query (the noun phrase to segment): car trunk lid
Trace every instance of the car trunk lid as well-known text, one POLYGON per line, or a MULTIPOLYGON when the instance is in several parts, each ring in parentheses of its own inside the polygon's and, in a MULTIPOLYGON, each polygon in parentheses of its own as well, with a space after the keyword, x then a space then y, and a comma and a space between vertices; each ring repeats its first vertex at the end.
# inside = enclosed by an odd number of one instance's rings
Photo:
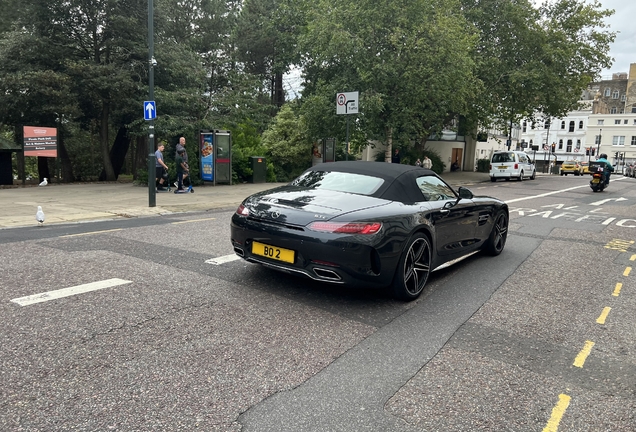
POLYGON ((387 200, 373 197, 342 192, 301 188, 293 186, 285 186, 271 190, 262 192, 252 196, 243 204, 248 208, 251 217, 275 223, 298 225, 303 226, 318 220, 326 221, 338 216, 354 211, 376 207, 388 204, 387 200))

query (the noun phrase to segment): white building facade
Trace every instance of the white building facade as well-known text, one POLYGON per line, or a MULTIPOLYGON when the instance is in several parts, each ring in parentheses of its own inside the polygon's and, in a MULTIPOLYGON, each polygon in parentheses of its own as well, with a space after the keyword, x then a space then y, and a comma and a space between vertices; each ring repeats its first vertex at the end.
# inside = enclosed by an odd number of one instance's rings
POLYGON ((620 169, 626 163, 636 163, 636 64, 631 64, 629 73, 618 73, 607 79, 592 84, 583 93, 580 101, 581 109, 570 112, 565 118, 541 118, 539 113, 535 122, 523 121, 520 139, 523 147, 526 151, 533 146, 538 146, 537 159, 544 153, 544 159, 555 160, 559 163, 565 160, 594 160, 601 153, 606 153, 610 161, 620 169))
POLYGON ((622 114, 590 114, 587 140, 595 145, 597 149, 596 154, 603 153, 608 154, 608 159, 621 172, 624 165, 630 163, 636 163, 636 113, 626 113, 622 114))

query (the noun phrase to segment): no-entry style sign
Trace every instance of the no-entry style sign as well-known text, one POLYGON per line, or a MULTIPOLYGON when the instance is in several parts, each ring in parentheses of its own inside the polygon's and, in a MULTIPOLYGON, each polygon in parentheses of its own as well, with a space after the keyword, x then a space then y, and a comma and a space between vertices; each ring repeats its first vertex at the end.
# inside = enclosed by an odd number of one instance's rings
POLYGON ((337 114, 358 114, 358 106, 359 92, 346 92, 342 93, 337 93, 337 114))

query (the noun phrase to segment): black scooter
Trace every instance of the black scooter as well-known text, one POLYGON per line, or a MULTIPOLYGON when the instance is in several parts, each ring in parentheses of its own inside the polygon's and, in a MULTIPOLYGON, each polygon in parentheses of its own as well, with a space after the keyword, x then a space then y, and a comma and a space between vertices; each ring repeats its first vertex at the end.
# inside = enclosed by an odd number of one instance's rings
POLYGON ((603 192, 605 188, 609 185, 609 180, 606 180, 606 174, 609 169, 606 162, 595 161, 590 163, 589 171, 592 175, 592 179, 590 182, 590 186, 593 192, 603 192))

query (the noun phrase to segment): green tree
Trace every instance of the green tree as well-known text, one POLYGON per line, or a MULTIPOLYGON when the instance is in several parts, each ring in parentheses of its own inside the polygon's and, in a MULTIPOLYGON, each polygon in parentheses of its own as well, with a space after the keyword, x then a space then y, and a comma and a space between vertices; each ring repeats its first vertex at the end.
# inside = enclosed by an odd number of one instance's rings
POLYGON ((355 129, 365 132, 365 139, 376 139, 388 144, 385 159, 389 161, 394 139, 406 145, 417 140, 423 144, 430 133, 439 130, 452 119, 455 113, 466 111, 477 83, 474 78, 472 57, 474 38, 460 12, 459 2, 452 0, 418 0, 406 2, 347 1, 319 0, 310 13, 308 29, 302 40, 302 51, 307 52, 305 66, 306 90, 302 96, 319 95, 318 102, 324 106, 327 98, 331 99, 331 108, 323 118, 324 127, 330 129, 338 120, 335 115, 335 88, 339 87, 338 91, 360 91, 360 114, 355 129))
POLYGON ((546 34, 546 42, 542 55, 542 97, 536 109, 551 117, 564 117, 568 111, 576 109, 582 91, 605 69, 610 68, 613 60, 609 54, 610 45, 615 39, 615 32, 608 31, 604 20, 613 14, 614 10, 603 9, 600 1, 560 0, 552 3, 545 2, 540 9, 543 24, 546 34))
MULTIPOLYGON (((264 156, 268 154, 268 150, 261 142, 261 134, 255 126, 249 122, 238 124, 238 125, 231 130, 232 134, 232 156, 233 182, 245 182, 249 181, 253 173, 250 156, 264 156)), ((275 180, 274 165, 270 160, 267 161, 268 180, 275 180)))
POLYGON ((269 128, 263 133, 262 144, 267 150, 268 163, 273 165, 276 181, 289 181, 297 176, 311 165, 311 152, 312 144, 305 134, 306 129, 303 117, 297 114, 290 103, 283 106, 269 128))
POLYGON ((497 126, 503 130, 510 130, 510 125, 541 111, 550 116, 558 117, 575 108, 581 92, 600 70, 609 66, 608 50, 614 35, 603 30, 603 19, 611 13, 600 9, 600 4, 596 1, 586 5, 582 0, 561 0, 546 3, 537 9, 530 0, 462 0, 462 9, 467 19, 478 31, 479 41, 474 52, 477 77, 482 85, 476 87, 470 110, 461 113, 467 121, 469 130, 476 130, 479 125, 483 127, 497 126))
POLYGON ((274 0, 246 0, 241 9, 233 35, 237 61, 244 65, 246 71, 259 77, 265 89, 269 90, 271 104, 277 109, 281 107, 285 101, 285 92, 283 86, 283 76, 289 69, 291 65, 299 60, 299 53, 296 47, 297 39, 304 24, 304 1, 274 0))

